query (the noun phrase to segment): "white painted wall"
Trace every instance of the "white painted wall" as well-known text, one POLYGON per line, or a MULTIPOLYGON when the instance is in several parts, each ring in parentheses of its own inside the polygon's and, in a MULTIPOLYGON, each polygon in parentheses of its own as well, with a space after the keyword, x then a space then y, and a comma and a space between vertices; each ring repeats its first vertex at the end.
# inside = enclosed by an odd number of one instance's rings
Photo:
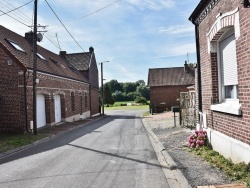
POLYGON ((209 128, 210 129, 203 129, 207 131, 208 137, 209 140, 214 150, 218 152, 222 155, 227 158, 229 158, 235 163, 245 162, 246 164, 250 162, 250 145, 244 143, 225 135, 219 132, 209 128))
POLYGON ((64 120, 67 122, 72 122, 77 121, 81 119, 85 119, 91 116, 91 115, 90 111, 88 111, 82 114, 83 115, 78 114, 70 117, 68 117, 64 120))

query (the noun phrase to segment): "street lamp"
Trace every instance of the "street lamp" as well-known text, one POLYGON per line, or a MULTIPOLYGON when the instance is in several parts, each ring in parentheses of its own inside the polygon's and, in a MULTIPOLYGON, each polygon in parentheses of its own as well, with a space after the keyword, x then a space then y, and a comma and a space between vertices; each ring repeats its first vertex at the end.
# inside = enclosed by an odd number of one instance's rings
POLYGON ((102 115, 104 115, 104 95, 103 82, 104 78, 103 80, 103 63, 108 62, 110 61, 105 61, 98 63, 101 64, 101 80, 102 94, 101 92, 102 96, 102 115))

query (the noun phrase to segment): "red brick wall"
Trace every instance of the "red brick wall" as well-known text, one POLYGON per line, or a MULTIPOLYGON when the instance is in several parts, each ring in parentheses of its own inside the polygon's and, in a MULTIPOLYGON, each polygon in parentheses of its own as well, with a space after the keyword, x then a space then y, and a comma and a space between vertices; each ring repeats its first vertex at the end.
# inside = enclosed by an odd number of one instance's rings
POLYGON ((202 108, 204 112, 207 112, 208 116, 208 126, 224 134, 239 140, 248 144, 250 144, 250 84, 250 47, 249 49, 250 43, 250 9, 243 8, 242 1, 228 0, 226 1, 220 0, 218 4, 213 8, 199 25, 200 50, 200 54, 202 85, 202 108), (240 24, 240 37, 236 40, 238 71, 239 100, 242 105, 242 116, 237 116, 224 113, 216 112, 211 112, 210 107, 212 103, 218 102, 218 90, 217 53, 208 53, 208 45, 207 34, 210 29, 216 21, 216 16, 220 13, 224 14, 235 9, 239 6, 240 24))
MULTIPOLYGON (((55 122, 54 101, 53 95, 58 94, 61 96, 61 100, 62 116, 63 119, 79 114, 89 111, 89 85, 78 81, 56 77, 49 75, 41 74, 37 73, 39 80, 39 84, 37 84, 37 93, 45 94, 46 110, 46 121, 48 125, 55 122), (74 93, 74 104, 72 103, 71 93, 74 93), (85 94, 87 97, 87 105, 85 105, 85 94), (74 105, 73 111, 72 109, 73 105, 74 105)), ((28 84, 27 88, 28 106, 28 117, 29 121, 32 120, 32 95, 33 97, 32 88, 32 72, 29 72, 27 76, 28 84)))
POLYGON ((20 83, 24 82, 23 81, 23 75, 19 76, 18 73, 21 70, 17 64, 13 61, 13 62, 12 66, 7 64, 7 60, 12 59, 7 56, 7 55, 0 47, 0 132, 16 132, 23 131, 23 124, 25 119, 23 117, 24 113, 22 107, 23 109, 24 104, 23 93, 23 88, 18 87, 20 83))
MULTIPOLYGON (((21 132, 25 131, 26 123, 25 109, 24 90, 24 75, 19 73, 24 71, 13 61, 13 65, 7 65, 7 60, 11 58, 0 48, 0 132, 21 132)), ((47 125, 52 125, 55 121, 54 100, 53 95, 58 94, 61 96, 62 120, 72 116, 87 112, 90 110, 90 99, 89 84, 78 81, 67 79, 62 78, 45 74, 41 74, 37 71, 37 75, 39 79, 39 84, 37 84, 37 93, 45 95, 46 117, 46 121, 47 125), (73 92, 75 98, 74 111, 72 111, 71 92, 73 92)), ((30 121, 33 120, 33 87, 32 80, 33 78, 32 71, 27 71, 26 75, 27 87, 27 114, 28 112, 27 121, 29 127, 30 125, 30 121)), ((92 98, 93 100, 98 101, 98 94, 96 100, 95 100, 96 94, 94 93, 92 98)), ((94 105, 94 110, 96 110, 96 105, 94 105)))
POLYGON ((150 87, 150 100, 151 106, 157 104, 165 102, 168 109, 169 110, 171 110, 171 107, 174 106, 179 106, 179 101, 176 100, 179 99, 180 92, 184 92, 188 91, 187 86, 162 86, 160 87, 150 87))
POLYGON ((91 115, 94 115, 100 113, 99 108, 99 98, 98 91, 97 89, 93 89, 92 87, 91 92, 91 115))

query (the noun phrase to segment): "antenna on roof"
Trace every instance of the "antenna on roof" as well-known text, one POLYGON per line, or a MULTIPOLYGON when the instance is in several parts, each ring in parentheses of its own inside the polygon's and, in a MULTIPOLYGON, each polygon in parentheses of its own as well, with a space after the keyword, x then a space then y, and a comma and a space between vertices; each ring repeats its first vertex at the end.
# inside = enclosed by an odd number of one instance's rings
POLYGON ((60 51, 61 51, 60 43, 59 42, 57 32, 56 35, 57 41, 60 51))
POLYGON ((189 65, 189 53, 187 53, 187 62, 189 65))

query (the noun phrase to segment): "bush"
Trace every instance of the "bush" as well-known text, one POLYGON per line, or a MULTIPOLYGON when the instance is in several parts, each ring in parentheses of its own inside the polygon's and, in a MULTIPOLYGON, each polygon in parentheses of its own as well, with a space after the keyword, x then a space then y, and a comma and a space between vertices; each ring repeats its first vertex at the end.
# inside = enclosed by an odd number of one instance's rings
POLYGON ((136 103, 145 104, 146 106, 147 102, 146 98, 138 96, 139 97, 136 97, 135 101, 136 103))

